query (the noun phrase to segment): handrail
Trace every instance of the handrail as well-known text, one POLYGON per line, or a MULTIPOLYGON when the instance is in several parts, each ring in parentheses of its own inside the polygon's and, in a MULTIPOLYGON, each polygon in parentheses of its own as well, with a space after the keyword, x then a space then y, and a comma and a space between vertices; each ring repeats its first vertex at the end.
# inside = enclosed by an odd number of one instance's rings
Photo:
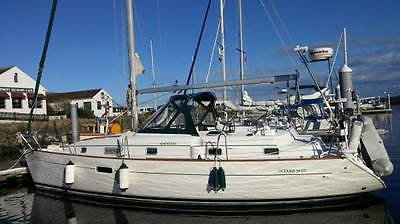
MULTIPOLYGON (((225 142, 225 148, 226 160, 230 160, 228 159, 228 155, 227 140, 227 136, 225 132, 224 131, 220 131, 222 132, 218 135, 217 142, 217 149, 219 148, 219 144, 221 136, 224 136, 225 142)), ((218 153, 214 154, 217 155, 217 154, 218 153)))

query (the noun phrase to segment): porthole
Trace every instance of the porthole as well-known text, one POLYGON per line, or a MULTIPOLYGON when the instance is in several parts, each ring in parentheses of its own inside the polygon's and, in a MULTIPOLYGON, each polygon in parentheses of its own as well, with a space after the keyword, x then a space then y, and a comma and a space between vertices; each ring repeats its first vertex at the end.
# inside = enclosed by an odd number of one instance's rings
POLYGON ((222 152, 221 148, 212 148, 208 149, 208 154, 211 155, 221 155, 222 153, 222 152))
POLYGON ((146 150, 146 154, 149 155, 156 155, 158 150, 157 149, 156 147, 147 147, 146 150))
POLYGON ((96 169, 97 172, 104 173, 112 173, 112 168, 109 167, 97 166, 96 169))
POLYGON ((264 148, 264 154, 271 155, 278 155, 279 153, 279 148, 274 147, 272 148, 264 148))

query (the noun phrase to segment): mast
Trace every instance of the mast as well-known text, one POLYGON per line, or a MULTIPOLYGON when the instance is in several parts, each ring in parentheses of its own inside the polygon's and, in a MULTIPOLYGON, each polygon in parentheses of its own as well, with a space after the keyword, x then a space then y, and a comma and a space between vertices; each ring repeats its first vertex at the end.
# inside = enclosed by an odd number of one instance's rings
MULTIPOLYGON (((150 49, 151 57, 152 73, 152 87, 155 88, 155 72, 154 63, 153 46, 153 41, 151 38, 150 43, 150 49)), ((154 109, 157 109, 157 95, 158 94, 154 93, 154 109)))
POLYGON ((137 129, 138 125, 138 113, 136 93, 137 89, 136 88, 136 83, 135 62, 134 64, 135 56, 134 33, 133 8, 132 10, 133 0, 126 0, 126 23, 127 33, 128 55, 128 59, 130 75, 130 97, 131 103, 130 101, 131 106, 130 111, 131 109, 131 127, 134 132, 137 129))
MULTIPOLYGON (((243 30, 242 11, 242 0, 238 0, 238 4, 239 22, 239 43, 240 61, 240 80, 244 80, 244 60, 243 41, 243 30)), ((240 95, 241 99, 240 100, 240 104, 243 105, 244 103, 244 98, 243 100, 244 94, 244 85, 241 85, 240 91, 240 95)))
MULTIPOLYGON (((220 32, 221 50, 221 62, 222 76, 224 83, 226 80, 226 75, 225 56, 225 49, 224 30, 224 0, 220 0, 220 32)), ((227 99, 227 89, 228 88, 224 87, 223 92, 223 101, 225 102, 227 99)))

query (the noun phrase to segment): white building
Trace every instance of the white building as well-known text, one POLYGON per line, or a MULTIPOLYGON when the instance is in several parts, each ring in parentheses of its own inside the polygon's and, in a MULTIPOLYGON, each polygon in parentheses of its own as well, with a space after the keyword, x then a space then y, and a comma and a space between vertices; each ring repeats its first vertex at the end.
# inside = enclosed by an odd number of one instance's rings
POLYGON ((104 89, 92 89, 90 90, 84 90, 71 92, 57 93, 48 93, 47 95, 48 105, 55 111, 65 111, 66 107, 71 103, 77 103, 78 107, 89 111, 93 111, 93 114, 98 118, 107 116, 111 116, 113 110, 112 105, 112 99, 111 95, 107 93, 104 89))
MULTIPOLYGON (((32 106, 34 89, 36 81, 16 66, 9 66, 0 68, 0 120, 28 120, 30 111, 32 106)), ((39 87, 36 107, 34 111, 34 115, 36 120, 46 119, 46 90, 41 84, 39 87)))
POLYGON ((140 114, 143 113, 153 112, 156 111, 156 110, 157 109, 152 106, 140 106, 139 108, 139 112, 140 114))

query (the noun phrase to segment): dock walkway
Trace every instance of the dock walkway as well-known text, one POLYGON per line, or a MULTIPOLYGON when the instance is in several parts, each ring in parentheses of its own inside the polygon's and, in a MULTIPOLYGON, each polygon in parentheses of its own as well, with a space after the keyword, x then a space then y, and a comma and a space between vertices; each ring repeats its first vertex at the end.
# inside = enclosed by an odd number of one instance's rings
POLYGON ((7 186, 11 184, 18 183, 19 183, 28 179, 29 177, 29 171, 27 167, 18 167, 20 168, 16 168, 4 170, 0 171, 0 188, 4 186, 7 186))

